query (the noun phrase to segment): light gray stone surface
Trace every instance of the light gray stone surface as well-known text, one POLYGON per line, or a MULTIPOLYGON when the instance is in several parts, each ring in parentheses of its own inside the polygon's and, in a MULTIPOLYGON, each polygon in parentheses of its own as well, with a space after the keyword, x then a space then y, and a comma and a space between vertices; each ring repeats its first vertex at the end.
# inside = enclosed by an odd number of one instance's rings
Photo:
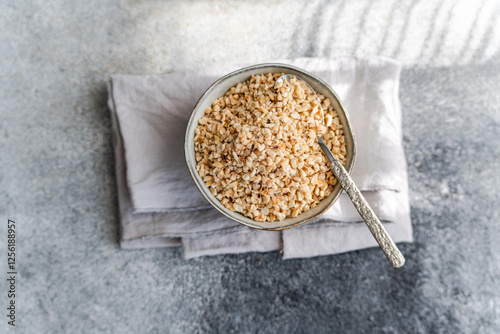
POLYGON ((500 192, 500 97, 500 25, 498 1, 472 1, 429 3, 414 1, 258 1, 254 2, 190 1, 18 1, 0 1, 0 250, 0 310, 7 308, 6 219, 16 220, 18 245, 17 328, 9 328, 5 315, 0 316, 0 332, 39 333, 492 333, 500 332, 500 192), (120 250, 117 244, 117 208, 109 114, 106 105, 105 83, 111 73, 157 73, 223 64, 249 64, 281 58, 343 55, 392 57, 403 63, 400 94, 404 118, 404 142, 408 160, 415 243, 400 245, 408 263, 400 270, 392 269, 378 248, 305 260, 281 260, 277 253, 230 255, 184 260, 179 249, 120 250))

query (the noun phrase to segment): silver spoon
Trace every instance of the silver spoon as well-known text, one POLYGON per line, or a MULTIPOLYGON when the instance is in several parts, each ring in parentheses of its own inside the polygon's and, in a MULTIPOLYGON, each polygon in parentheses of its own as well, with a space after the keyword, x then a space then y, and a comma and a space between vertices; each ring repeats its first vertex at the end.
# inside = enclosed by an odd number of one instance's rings
MULTIPOLYGON (((404 265, 405 261, 404 257, 388 233, 355 184, 347 171, 326 145, 322 137, 318 135, 317 139, 318 143, 331 165, 333 173, 350 199, 388 259, 391 264, 394 268, 398 268, 404 265)), ((304 80, 295 75, 286 74, 279 77, 276 82, 283 83, 286 79, 288 82, 290 78, 293 77, 304 82, 318 99, 322 118, 323 126, 324 124, 324 112, 320 101, 312 87, 304 80)))

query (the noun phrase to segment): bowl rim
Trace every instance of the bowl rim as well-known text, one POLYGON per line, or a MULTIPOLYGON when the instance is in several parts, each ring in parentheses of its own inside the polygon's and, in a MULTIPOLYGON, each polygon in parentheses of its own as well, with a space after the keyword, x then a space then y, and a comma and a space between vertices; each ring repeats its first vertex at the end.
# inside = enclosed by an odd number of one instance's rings
MULTIPOLYGON (((206 96, 212 92, 220 83, 230 78, 239 74, 268 67, 277 68, 282 68, 284 73, 288 70, 296 71, 302 75, 301 79, 305 80, 304 76, 308 77, 316 81, 327 89, 335 98, 346 120, 346 124, 342 124, 347 127, 352 141, 352 157, 350 161, 346 161, 347 166, 346 171, 351 174, 355 163, 357 151, 356 146, 356 138, 350 122, 349 116, 340 98, 334 89, 322 79, 315 75, 299 67, 282 63, 276 63, 268 62, 247 66, 231 72, 221 77, 211 84, 200 97, 195 105, 192 109, 187 125, 184 138, 184 156, 190 175, 203 197, 216 209, 225 216, 232 220, 249 227, 260 230, 275 231, 283 230, 295 227, 306 223, 319 217, 331 207, 338 199, 344 190, 341 186, 339 191, 332 199, 328 205, 312 216, 292 224, 278 227, 267 227, 259 225, 260 222, 255 221, 255 224, 238 219, 222 209, 200 188, 206 185, 199 183, 194 173, 198 173, 190 164, 187 151, 189 149, 187 146, 189 139, 189 131, 193 125, 193 118, 197 109, 206 96)), ((235 212, 235 214, 242 214, 235 212)))

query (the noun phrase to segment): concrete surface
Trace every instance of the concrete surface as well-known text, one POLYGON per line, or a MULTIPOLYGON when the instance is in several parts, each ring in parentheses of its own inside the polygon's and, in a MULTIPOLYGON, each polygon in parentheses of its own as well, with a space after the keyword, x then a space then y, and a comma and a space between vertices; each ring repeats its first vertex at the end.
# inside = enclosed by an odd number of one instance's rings
POLYGON ((137 1, 127 0, 95 1, 0 1, 0 248, 2 252, 0 267, 0 332, 37 333, 500 333, 500 239, 499 211, 500 195, 500 110, 499 3, 495 1, 445 1, 434 4, 416 1, 235 1, 137 1), (409 164, 412 215, 416 243, 400 245, 408 263, 400 270, 392 270, 378 248, 305 260, 281 260, 277 253, 230 255, 184 260, 180 249, 120 250, 117 244, 117 200, 105 82, 111 73, 157 73, 229 63, 242 65, 287 57, 377 55, 395 58, 404 64, 400 93, 404 116, 404 142, 409 164), (7 326, 7 218, 17 222, 17 327, 7 326))

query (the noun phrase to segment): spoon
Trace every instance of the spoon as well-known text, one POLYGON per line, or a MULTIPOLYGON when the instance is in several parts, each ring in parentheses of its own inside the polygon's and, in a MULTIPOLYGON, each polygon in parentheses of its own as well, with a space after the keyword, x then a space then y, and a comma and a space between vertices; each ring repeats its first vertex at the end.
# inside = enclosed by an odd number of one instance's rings
MULTIPOLYGON (((320 134, 317 138, 318 143, 331 165, 333 173, 350 199, 388 259, 391 264, 394 268, 398 268, 404 265, 405 261, 404 257, 362 194, 355 184, 347 171, 326 145, 320 134)), ((276 82, 283 83, 285 79, 288 81, 292 76, 305 83, 317 98, 319 102, 323 125, 325 124, 324 117, 324 111, 321 105, 321 102, 312 87, 304 80, 294 75, 287 74, 279 77, 276 82)))

